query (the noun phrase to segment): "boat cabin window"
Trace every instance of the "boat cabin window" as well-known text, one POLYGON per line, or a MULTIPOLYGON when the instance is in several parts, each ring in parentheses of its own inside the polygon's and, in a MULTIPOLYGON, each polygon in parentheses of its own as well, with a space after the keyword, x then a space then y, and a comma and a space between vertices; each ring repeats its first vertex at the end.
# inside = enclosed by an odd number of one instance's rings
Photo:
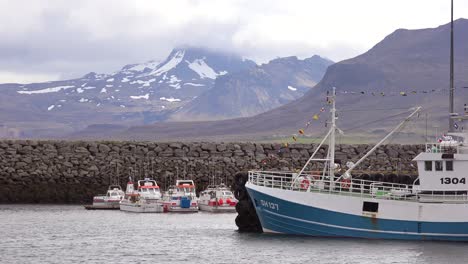
POLYGON ((229 191, 225 191, 223 194, 223 195, 228 196, 232 195, 233 194, 229 191))
POLYGON ((178 188, 178 191, 185 192, 194 192, 194 188, 186 187, 184 188, 178 188))
POLYGON ((432 171, 432 161, 425 161, 425 171, 432 171))
POLYGON ((446 171, 453 171, 453 161, 446 161, 446 165, 445 163, 446 167, 446 171))
POLYGON ((435 170, 438 171, 443 171, 443 162, 441 161, 435 161, 435 170))
POLYGON ((363 202, 363 211, 368 212, 376 212, 374 213, 378 212, 378 205, 380 204, 373 202, 363 202))

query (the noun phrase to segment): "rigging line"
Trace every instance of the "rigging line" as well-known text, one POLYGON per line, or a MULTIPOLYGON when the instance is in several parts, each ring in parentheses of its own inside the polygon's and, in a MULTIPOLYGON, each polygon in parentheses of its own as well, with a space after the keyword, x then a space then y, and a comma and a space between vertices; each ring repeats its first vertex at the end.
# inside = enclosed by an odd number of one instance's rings
POLYGON ((347 131, 347 132, 363 126, 371 124, 376 123, 385 119, 388 119, 400 116, 401 115, 405 114, 411 111, 406 111, 404 112, 390 116, 383 118, 378 119, 362 124, 359 125, 345 130, 347 131))
POLYGON ((406 110, 410 107, 406 107, 404 108, 384 108, 368 109, 369 108, 363 109, 345 109, 337 110, 337 112, 344 112, 344 111, 348 112, 352 112, 367 111, 371 110, 372 111, 377 111, 394 110, 406 110))

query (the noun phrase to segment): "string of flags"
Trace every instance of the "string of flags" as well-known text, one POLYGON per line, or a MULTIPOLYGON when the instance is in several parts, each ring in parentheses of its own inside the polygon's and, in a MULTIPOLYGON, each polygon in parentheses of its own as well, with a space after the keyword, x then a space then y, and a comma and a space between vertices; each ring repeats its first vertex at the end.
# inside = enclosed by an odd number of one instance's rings
MULTIPOLYGON (((450 89, 443 88, 443 89, 420 90, 402 91, 379 92, 377 91, 358 91, 360 92, 352 91, 338 91, 336 92, 342 94, 359 95, 383 96, 381 97, 389 96, 403 96, 403 97, 411 95, 422 94, 428 94, 435 93, 446 92, 450 89)), ((305 124, 305 128, 300 128, 297 133, 292 135, 291 138, 295 143, 298 139, 298 136, 305 135, 305 131, 310 125, 311 127, 312 122, 320 120, 320 115, 326 111, 325 107, 321 107, 317 113, 313 114, 311 120, 308 120, 305 124)), ((330 95, 329 97, 329 92, 327 90, 326 102, 328 106, 333 103, 330 95)), ((286 142, 282 142, 284 147, 288 147, 290 143, 286 142)), ((465 103, 465 114, 468 115, 468 108, 465 103)), ((458 123, 454 123, 454 128, 459 129, 458 123)), ((327 121, 325 121, 325 128, 327 125, 327 121)), ((462 126, 461 128, 462 132, 464 129, 462 126)), ((467 86, 462 88, 468 88, 467 86)))
POLYGON ((426 94, 435 93, 446 92, 449 90, 445 88, 442 89, 418 90, 398 91, 383 92, 375 91, 346 91, 338 91, 338 93, 342 94, 361 95, 382 96, 382 97, 387 96, 405 96, 419 94, 426 94))
MULTIPOLYGON (((321 107, 317 113, 313 114, 311 120, 308 120, 305 124, 305 128, 302 128, 298 129, 297 134, 293 134, 291 137, 291 139, 295 142, 297 141, 299 136, 301 135, 305 135, 306 131, 306 130, 310 125, 311 127, 312 122, 317 121, 320 119, 320 115, 326 111, 325 107, 321 107)), ((289 147, 289 143, 284 141, 282 145, 285 147, 289 147)), ((326 126, 326 121, 325 124, 326 126)))

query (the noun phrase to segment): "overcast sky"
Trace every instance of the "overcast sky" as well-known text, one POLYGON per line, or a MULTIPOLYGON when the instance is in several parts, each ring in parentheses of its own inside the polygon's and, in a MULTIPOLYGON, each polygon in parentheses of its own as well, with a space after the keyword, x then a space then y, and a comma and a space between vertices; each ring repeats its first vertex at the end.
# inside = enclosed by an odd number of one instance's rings
MULTIPOLYGON (((110 73, 119 69, 126 64, 148 61, 152 59, 163 59, 174 46, 190 45, 231 51, 260 63, 279 56, 291 56, 308 57, 315 54, 338 61, 356 56, 364 52, 398 28, 412 29, 434 27, 450 22, 450 0, 247 0, 78 0, 0 0, 0 82, 28 82, 54 80, 79 77, 89 72, 110 73)), ((459 18, 468 13, 468 0, 454 0, 455 8, 454 18, 459 18)))

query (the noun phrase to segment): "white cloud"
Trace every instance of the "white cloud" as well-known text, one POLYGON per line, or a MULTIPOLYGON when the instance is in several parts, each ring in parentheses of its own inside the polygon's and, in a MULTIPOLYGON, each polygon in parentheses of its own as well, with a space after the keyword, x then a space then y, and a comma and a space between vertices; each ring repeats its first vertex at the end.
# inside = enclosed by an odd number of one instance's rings
POLYGON ((19 83, 43 82, 58 80, 59 76, 58 74, 52 74, 30 73, 10 72, 6 71, 0 71, 0 83, 14 82, 19 83))
MULTIPOLYGON (((110 73, 126 64, 164 58, 174 46, 186 44, 230 51, 261 62, 280 56, 296 55, 302 57, 318 54, 336 61, 352 57, 364 52, 398 28, 418 28, 435 27, 448 22, 450 18, 450 1, 430 0, 395 0, 391 1, 357 0, 353 1, 343 0, 314 1, 306 0, 255 0, 180 0, 176 1, 156 0, 129 1, 125 0, 90 0, 72 1, 64 0, 38 1, 18 0, 12 1, 0 0, 0 57, 0 72, 11 72, 10 77, 0 80, 23 82, 24 79, 42 81, 41 76, 57 76, 61 78, 78 77, 90 71, 110 73)), ((455 0, 455 19, 468 12, 468 1, 455 0)))

